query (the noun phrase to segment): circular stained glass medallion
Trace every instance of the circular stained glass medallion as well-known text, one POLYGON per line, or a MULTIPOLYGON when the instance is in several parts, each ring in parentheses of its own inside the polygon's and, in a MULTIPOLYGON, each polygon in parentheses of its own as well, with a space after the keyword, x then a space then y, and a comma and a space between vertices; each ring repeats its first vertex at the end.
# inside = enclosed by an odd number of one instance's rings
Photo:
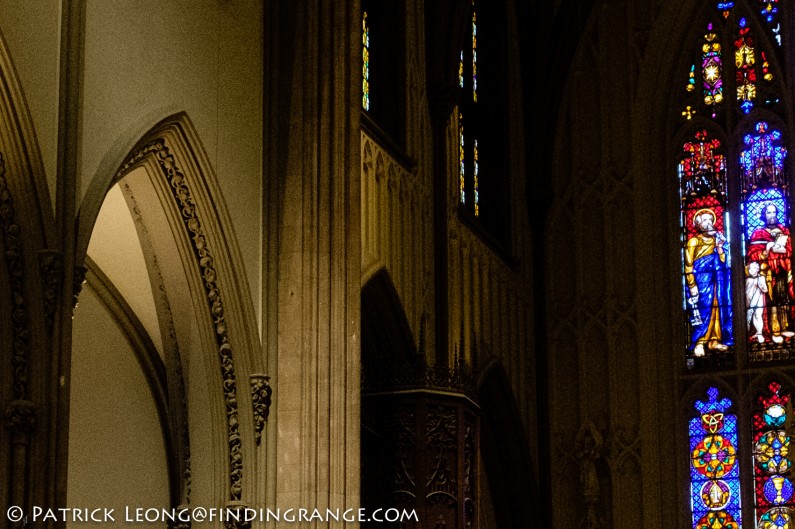
POLYGON ((731 515, 725 511, 714 511, 706 514, 700 519, 694 527, 694 529, 740 529, 737 523, 731 515))
POLYGON ((730 440, 720 435, 710 435, 701 440, 692 452, 692 463, 695 469, 707 477, 712 478, 719 478, 724 476, 729 473, 736 463, 736 451, 730 440))
POLYGON ((722 509, 728 504, 731 493, 727 484, 721 480, 709 480, 702 487, 700 493, 701 498, 704 504, 708 509, 715 510, 722 509))
POLYGON ((778 505, 786 503, 793 496, 793 486, 791 482, 782 476, 773 476, 766 481, 764 487, 764 497, 771 503, 778 505))
POLYGON ((767 431, 760 437, 755 446, 754 455, 757 463, 762 469, 771 474, 781 474, 786 472, 790 467, 790 460, 787 458, 790 440, 785 431, 781 430, 767 431))
POLYGON ((786 507, 776 507, 769 510, 762 515, 759 520, 759 524, 756 526, 760 529, 790 529, 789 520, 790 522, 790 516, 786 507))

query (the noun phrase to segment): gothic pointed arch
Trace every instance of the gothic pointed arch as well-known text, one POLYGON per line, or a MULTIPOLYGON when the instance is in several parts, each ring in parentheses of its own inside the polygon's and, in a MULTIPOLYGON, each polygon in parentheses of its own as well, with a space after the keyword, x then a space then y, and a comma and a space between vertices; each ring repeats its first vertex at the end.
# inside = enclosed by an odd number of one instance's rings
POLYGON ((157 306, 158 317, 165 349, 171 350, 170 386, 184 385, 184 394, 170 392, 171 400, 186 399, 191 453, 203 455, 192 460, 192 483, 184 483, 177 503, 208 502, 240 506, 253 503, 265 481, 255 479, 260 442, 270 406, 271 391, 265 371, 254 313, 237 243, 218 183, 195 128, 184 112, 166 117, 138 136, 120 140, 116 151, 108 154, 91 182, 78 212, 77 263, 85 261, 90 238, 106 193, 119 183, 135 224, 157 306), (226 469, 215 473, 212 468, 226 469))
POLYGON ((504 367, 498 358, 493 358, 484 367, 479 379, 478 395, 481 408, 481 446, 482 462, 489 488, 489 493, 493 507, 494 527, 501 529, 525 527, 530 520, 539 520, 542 507, 539 503, 538 486, 530 477, 536 475, 528 449, 528 443, 511 389, 504 367))

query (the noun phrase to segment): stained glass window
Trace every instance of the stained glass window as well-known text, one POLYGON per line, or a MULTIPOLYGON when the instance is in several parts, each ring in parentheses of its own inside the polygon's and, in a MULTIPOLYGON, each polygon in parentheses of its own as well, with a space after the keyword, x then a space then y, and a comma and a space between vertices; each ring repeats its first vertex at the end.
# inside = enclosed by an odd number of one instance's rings
POLYGON ((369 62, 370 58, 370 32, 367 17, 368 15, 366 10, 362 14, 362 57, 363 61, 362 70, 362 105, 365 110, 370 110, 370 92, 369 88, 370 76, 370 66, 369 62))
POLYGON ((464 87, 464 55, 463 51, 460 52, 459 67, 459 87, 462 88, 464 87))
POLYGON ((736 75, 737 99, 742 112, 747 114, 753 107, 756 96, 756 83, 755 56, 753 39, 750 33, 750 29, 745 18, 741 18, 739 22, 739 31, 734 43, 736 75))
POLYGON ((682 256, 682 305, 685 315, 687 368, 727 365, 734 362, 734 351, 738 343, 743 343, 742 351, 753 361, 789 359, 795 347, 795 292, 791 272, 790 201, 786 163, 785 131, 766 116, 754 116, 760 107, 775 111, 783 77, 776 71, 775 42, 759 29, 779 18, 779 2, 741 1, 715 1, 706 33, 700 33, 692 60, 685 63, 687 80, 679 113, 683 123, 698 123, 682 142, 677 168, 680 197, 680 225, 682 256), (737 105, 723 105, 727 86, 736 90, 737 105), (745 306, 741 309, 732 306, 733 290, 745 306), (741 229, 735 245, 729 232, 741 229), (739 125, 734 136, 721 133, 739 125), (725 49, 733 52, 733 61, 722 55, 725 49), (726 156, 727 151, 737 153, 731 162, 726 156), (733 319, 736 310, 744 310, 743 316, 733 319), (710 129, 703 124, 710 121, 717 127, 710 129))
POLYGON ((793 299, 793 285, 791 267, 791 257, 792 247, 789 228, 789 196, 786 172, 786 149, 782 144, 781 131, 771 128, 766 121, 758 121, 753 132, 743 136, 744 149, 740 153, 743 233, 745 262, 747 321, 752 360, 789 358, 788 346, 795 334, 792 315, 793 299))
POLYGON ((477 139, 475 139, 473 149, 474 153, 473 160, 474 164, 473 175, 474 201, 474 213, 476 217, 479 215, 479 202, 478 189, 479 185, 478 178, 479 169, 478 158, 478 144, 477 139))
POLYGON ((704 41, 702 47, 702 68, 703 94, 705 104, 712 108, 712 115, 715 117, 717 109, 723 100, 723 80, 722 76, 723 66, 721 55, 721 45, 717 34, 713 29, 713 24, 709 23, 707 32, 704 36, 704 41))
POLYGON ((693 529, 737 529, 741 528, 740 468, 737 451, 738 441, 737 416, 731 412, 733 405, 732 401, 726 397, 719 398, 718 388, 710 387, 707 391, 707 398, 694 404, 696 414, 689 420, 690 482, 690 489, 692 524, 693 529))
POLYGON ((728 18, 731 11, 734 6, 734 1, 729 1, 719 0, 717 4, 718 10, 720 11, 724 18, 728 18))
MULTIPOLYGON (((789 73, 782 70, 791 54, 780 50, 784 15, 791 15, 780 0, 718 0, 711 2, 703 20, 708 31, 697 33, 688 56, 682 58, 677 86, 681 104, 674 115, 679 125, 675 145, 680 212, 681 290, 687 368, 692 370, 683 381, 700 372, 719 372, 724 381, 734 380, 739 394, 749 373, 776 372, 793 367, 783 361, 795 359, 795 286, 792 275, 791 211, 793 202, 787 157, 792 137, 792 120, 779 99, 791 91, 785 83, 789 73)), ((767 384, 762 392, 749 392, 748 400, 734 402, 711 386, 688 417, 689 484, 692 529, 741 529, 742 517, 755 529, 794 529, 795 482, 790 455, 790 434, 793 430, 792 393, 778 381, 767 384), (749 420, 738 429, 738 417, 749 420), (740 449, 749 455, 737 457, 740 449)))
POLYGON ((770 69, 769 61, 767 59, 766 55, 764 51, 761 52, 762 62, 762 69, 763 79, 769 82, 773 80, 773 75, 770 69))
POLYGON ((781 43, 781 25, 779 21, 779 0, 758 0, 761 15, 768 24, 774 36, 776 42, 780 47, 781 43))
POLYGON ((464 49, 460 52, 458 68, 458 83, 461 90, 461 96, 459 100, 458 122, 459 150, 459 183, 460 203, 466 207, 468 211, 476 217, 480 216, 478 137, 480 119, 478 115, 478 70, 477 39, 478 21, 474 0, 469 13, 467 34, 464 49))
POLYGON ((465 141, 463 117, 459 111, 458 121, 459 137, 459 180, 460 200, 461 204, 466 204, 465 179, 466 172, 465 141))
POLYGON ((474 9, 474 2, 473 0, 472 21, 472 93, 473 101, 477 102, 477 21, 476 12, 474 9))
POLYGON ((709 352, 711 356, 728 354, 733 344, 730 263, 726 232, 727 200, 725 155, 720 152, 721 142, 711 137, 705 129, 699 129, 691 139, 683 144, 678 170, 681 204, 681 223, 683 242, 683 281, 688 340, 688 358, 690 366, 709 352))
POLYGON ((795 497, 792 479, 792 464, 789 457, 790 439, 786 426, 788 415, 791 411, 790 394, 782 392, 779 382, 771 382, 766 393, 758 395, 756 400, 757 408, 753 415, 753 436, 752 440, 754 468, 754 512, 758 528, 770 529, 789 528, 790 515, 791 509, 795 509, 795 497))

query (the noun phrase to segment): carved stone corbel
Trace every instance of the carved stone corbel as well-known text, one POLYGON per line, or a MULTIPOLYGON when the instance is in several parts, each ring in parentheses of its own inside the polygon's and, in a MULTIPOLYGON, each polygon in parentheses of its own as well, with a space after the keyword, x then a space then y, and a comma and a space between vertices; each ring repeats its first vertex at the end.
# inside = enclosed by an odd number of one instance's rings
POLYGON ((255 435, 256 442, 259 447, 261 441, 262 431, 268 418, 272 399, 272 389, 269 384, 270 377, 263 374, 250 374, 252 403, 254 417, 255 435))
POLYGON ((86 275, 88 270, 85 266, 75 266, 73 272, 73 299, 72 306, 73 310, 77 307, 79 296, 81 292, 86 279, 86 275))

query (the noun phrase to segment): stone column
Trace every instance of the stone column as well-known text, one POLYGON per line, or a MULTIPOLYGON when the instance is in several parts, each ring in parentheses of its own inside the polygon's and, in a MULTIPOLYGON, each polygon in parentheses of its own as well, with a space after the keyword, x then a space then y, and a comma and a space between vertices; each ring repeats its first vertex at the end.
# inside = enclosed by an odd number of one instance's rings
POLYGON ((275 486, 267 501, 278 507, 359 508, 359 371, 360 239, 360 153, 359 110, 361 98, 360 16, 358 3, 275 0, 264 10, 274 18, 266 23, 266 111, 265 122, 267 231, 270 260, 264 263, 269 280, 263 298, 277 310, 266 323, 269 373, 275 373, 272 418, 278 427, 269 430, 275 438, 274 460, 269 462, 275 486))

